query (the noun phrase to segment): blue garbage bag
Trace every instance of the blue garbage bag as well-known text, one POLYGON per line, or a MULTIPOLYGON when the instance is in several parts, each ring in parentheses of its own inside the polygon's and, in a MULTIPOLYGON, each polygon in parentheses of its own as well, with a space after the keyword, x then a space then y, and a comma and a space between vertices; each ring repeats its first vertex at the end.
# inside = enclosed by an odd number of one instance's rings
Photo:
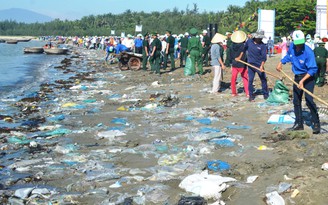
POLYGON ((199 133, 216 133, 221 131, 218 129, 205 127, 201 127, 199 131, 199 133))
POLYGON ((197 119, 198 122, 205 125, 210 125, 211 123, 211 119, 207 118, 203 118, 201 119, 197 119))
POLYGON ((231 166, 230 165, 229 163, 219 160, 211 160, 213 161, 208 161, 207 164, 207 168, 212 171, 224 171, 229 170, 231 166))
POLYGON ((217 145, 221 147, 231 147, 235 146, 234 142, 228 139, 213 139, 208 142, 213 143, 216 145, 217 145))

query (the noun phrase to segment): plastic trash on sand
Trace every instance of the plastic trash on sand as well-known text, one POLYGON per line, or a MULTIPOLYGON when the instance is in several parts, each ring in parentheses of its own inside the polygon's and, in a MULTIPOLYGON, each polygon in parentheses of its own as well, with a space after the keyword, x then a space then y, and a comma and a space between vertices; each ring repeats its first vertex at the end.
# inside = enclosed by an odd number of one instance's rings
POLYGON ((268 147, 264 145, 260 145, 262 146, 257 147, 257 150, 263 151, 266 150, 273 150, 273 148, 268 147))
POLYGON ((252 127, 244 125, 237 126, 239 125, 230 125, 226 126, 227 129, 234 130, 250 129, 252 127))
POLYGON ((215 139, 211 139, 209 142, 219 146, 222 147, 231 147, 235 146, 234 142, 232 140, 228 139, 221 139, 213 138, 215 139))
POLYGON ((190 197, 186 197, 182 196, 183 197, 179 200, 178 205, 206 205, 207 203, 203 197, 195 196, 190 197))
POLYGON ((278 193, 283 193, 289 190, 292 186, 293 185, 285 182, 280 182, 282 183, 279 183, 278 189, 278 193))
POLYGON ((256 174, 255 176, 251 176, 247 177, 246 183, 252 183, 256 181, 258 177, 256 174))
POLYGON ((110 122, 114 124, 128 125, 127 120, 122 118, 115 118, 110 122))
POLYGON ((205 125, 210 125, 211 123, 211 119, 207 118, 203 118, 201 119, 197 119, 197 123, 198 122, 205 125))
POLYGON ((327 171, 328 171, 328 162, 327 162, 323 164, 322 163, 321 169, 327 171))
POLYGON ((269 205, 285 205, 285 202, 283 198, 279 195, 277 191, 272 191, 274 192, 267 193, 266 196, 266 203, 269 205))
POLYGON ((30 140, 29 140, 25 137, 24 136, 22 137, 13 136, 13 137, 8 138, 7 141, 12 144, 18 144, 23 145, 28 144, 32 141, 30 140))
POLYGON ((294 124, 295 120, 295 119, 288 115, 281 115, 273 114, 275 115, 271 115, 267 122, 269 124, 294 124))
POLYGON ((67 129, 58 129, 54 130, 50 132, 45 133, 46 136, 58 136, 67 134, 71 133, 71 130, 67 129))
POLYGON ((205 133, 203 134, 208 133, 217 133, 221 131, 218 129, 205 127, 201 127, 199 130, 199 133, 205 133))
POLYGON ((201 172, 203 173, 198 174, 194 174, 190 175, 183 179, 179 186, 181 188, 188 192, 190 192, 194 194, 205 198, 206 199, 212 199, 219 200, 221 197, 221 193, 227 189, 229 185, 225 184, 228 182, 232 182, 237 180, 236 179, 228 177, 223 177, 219 175, 211 175, 206 171, 201 172))
POLYGON ((158 164, 162 166, 167 165, 171 165, 175 164, 180 161, 181 161, 186 158, 186 155, 184 153, 180 152, 181 153, 168 155, 166 154, 164 155, 159 158, 158 163, 158 164))
POLYGON ((213 161, 208 161, 207 163, 207 167, 209 170, 217 172, 218 171, 225 171, 230 169, 230 164, 226 162, 219 160, 211 160, 213 161))
POLYGON ((116 136, 117 137, 126 135, 125 133, 119 130, 109 130, 107 131, 100 132, 97 134, 97 138, 99 139, 103 139, 104 138, 109 140, 110 141, 114 140, 116 136))

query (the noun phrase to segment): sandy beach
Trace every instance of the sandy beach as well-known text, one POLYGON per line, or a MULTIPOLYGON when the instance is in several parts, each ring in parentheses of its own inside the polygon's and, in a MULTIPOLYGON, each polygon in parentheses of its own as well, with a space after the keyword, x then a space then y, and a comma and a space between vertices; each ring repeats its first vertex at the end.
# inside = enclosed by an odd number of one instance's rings
MULTIPOLYGON (((73 77, 55 83, 41 85, 40 101, 33 100, 25 103, 22 107, 33 104, 38 111, 26 114, 28 119, 45 117, 45 121, 30 129, 11 130, 1 135, 2 169, 8 169, 8 178, 2 181, 1 199, 3 203, 20 203, 28 201, 32 204, 127 204, 177 204, 182 196, 193 196, 179 187, 180 182, 190 175, 207 170, 211 174, 234 178, 235 182, 227 182, 228 186, 219 200, 211 199, 205 200, 210 204, 220 201, 233 205, 258 205, 265 204, 265 195, 277 190, 287 204, 308 205, 327 205, 328 194, 326 188, 327 171, 320 168, 328 159, 328 117, 327 108, 316 101, 319 108, 322 129, 320 134, 312 136, 312 129, 306 125, 304 132, 285 132, 293 124, 267 124, 270 115, 292 113, 293 107, 292 102, 282 105, 266 103, 261 94, 257 95, 254 102, 249 102, 242 90, 241 79, 238 79, 237 89, 242 92, 236 97, 231 97, 230 82, 231 74, 230 69, 224 70, 223 91, 218 94, 211 94, 212 74, 209 67, 204 68, 209 71, 204 75, 184 76, 182 67, 173 72, 163 71, 161 76, 149 74, 149 71, 120 71, 116 64, 105 64, 104 53, 100 51, 75 48, 56 69, 73 77), (17 188, 38 187, 44 186, 49 192, 33 198, 31 192, 25 198, 13 197, 17 188), (214 171, 208 168, 208 161, 221 160, 230 164, 230 169, 214 171), (9 143, 12 136, 27 136, 28 143, 9 143), (248 176, 259 176, 253 183, 246 183, 248 176), (229 146, 214 140, 229 139, 229 146), (52 95, 51 99, 43 96, 52 95), (14 157, 19 152, 24 154, 14 157)), ((274 70, 281 57, 277 54, 266 61, 266 70, 281 76, 274 70)), ((327 83, 324 87, 315 87, 315 94, 328 101, 327 83)), ((268 86, 273 89, 276 79, 268 76, 268 86)), ((254 88, 260 89, 260 81, 257 75, 254 88)), ((290 64, 283 68, 292 77, 290 64)), ((284 82, 291 91, 292 83, 284 78, 284 82)), ((308 110, 304 102, 304 115, 307 116, 308 110)))

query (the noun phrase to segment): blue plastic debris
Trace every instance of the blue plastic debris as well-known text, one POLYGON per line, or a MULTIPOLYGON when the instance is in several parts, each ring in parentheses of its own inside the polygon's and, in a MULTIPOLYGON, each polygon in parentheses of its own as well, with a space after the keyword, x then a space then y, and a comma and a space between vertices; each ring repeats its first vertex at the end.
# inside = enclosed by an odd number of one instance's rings
POLYGON ((84 105, 76 105, 74 106, 73 107, 73 108, 80 109, 85 109, 87 107, 84 105))
POLYGON ((213 139, 209 141, 211 142, 209 143, 213 143, 221 147, 231 147, 235 146, 234 142, 228 139, 213 139))
POLYGON ((123 126, 114 126, 116 127, 111 127, 107 130, 117 130, 122 131, 126 128, 123 126))
POLYGON ((49 132, 45 133, 45 136, 56 136, 63 135, 71 133, 71 130, 67 129, 56 129, 56 130, 49 132))
POLYGON ((219 160, 211 160, 213 161, 208 161, 207 164, 207 168, 212 171, 224 171, 229 170, 231 166, 230 165, 229 163, 219 160))
POLYGON ((249 129, 252 127, 248 126, 242 125, 241 126, 235 125, 229 125, 225 127, 228 129, 240 130, 243 129, 249 129))
POLYGON ((197 119, 197 123, 198 122, 205 125, 210 125, 211 124, 211 120, 208 118, 203 118, 201 119, 197 119))
POLYGON ((190 121, 194 119, 194 117, 192 116, 186 116, 185 120, 190 121))
POLYGON ((82 103, 93 103, 97 101, 96 99, 87 99, 82 101, 84 102, 82 103))
POLYGON ((82 90, 85 91, 89 88, 87 86, 83 85, 79 88, 82 90))
POLYGON ((117 99, 122 97, 122 95, 118 94, 114 94, 108 97, 110 99, 117 99))
POLYGON ((126 125, 127 123, 126 119, 120 118, 115 118, 110 122, 114 124, 119 124, 126 125))
POLYGON ((61 115, 58 115, 53 117, 49 117, 47 120, 51 122, 61 121, 65 119, 65 117, 62 113, 61 115))
POLYGON ((201 127, 203 128, 200 128, 199 133, 205 133, 203 134, 208 133, 216 133, 221 131, 218 129, 205 127, 201 127))

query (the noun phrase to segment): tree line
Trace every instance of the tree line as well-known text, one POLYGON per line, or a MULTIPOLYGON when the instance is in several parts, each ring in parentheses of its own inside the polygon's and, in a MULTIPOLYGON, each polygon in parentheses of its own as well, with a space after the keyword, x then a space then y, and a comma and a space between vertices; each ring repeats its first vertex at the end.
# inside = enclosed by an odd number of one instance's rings
POLYGON ((135 25, 143 25, 143 31, 163 33, 167 30, 171 30, 172 32, 177 34, 186 32, 192 27, 200 29, 206 29, 209 23, 218 24, 218 32, 223 33, 227 31, 233 31, 237 29, 243 30, 249 33, 257 31, 257 13, 258 9, 275 9, 276 13, 275 32, 277 36, 287 35, 295 29, 300 29, 312 35, 315 33, 316 19, 316 10, 315 12, 316 1, 312 0, 269 0, 265 1, 249 0, 242 6, 229 5, 226 11, 208 12, 200 12, 196 2, 192 5, 184 10, 180 10, 177 8, 169 9, 162 12, 154 11, 149 13, 143 12, 136 12, 129 9, 120 14, 115 14, 109 13, 101 15, 90 15, 74 21, 56 19, 50 22, 44 23, 20 23, 8 20, 4 21, 0 21, 0 35, 17 35, 46 36, 50 35, 57 36, 84 36, 88 35, 107 36, 111 35, 111 30, 115 30, 115 34, 119 36, 122 32, 135 34, 135 25))

